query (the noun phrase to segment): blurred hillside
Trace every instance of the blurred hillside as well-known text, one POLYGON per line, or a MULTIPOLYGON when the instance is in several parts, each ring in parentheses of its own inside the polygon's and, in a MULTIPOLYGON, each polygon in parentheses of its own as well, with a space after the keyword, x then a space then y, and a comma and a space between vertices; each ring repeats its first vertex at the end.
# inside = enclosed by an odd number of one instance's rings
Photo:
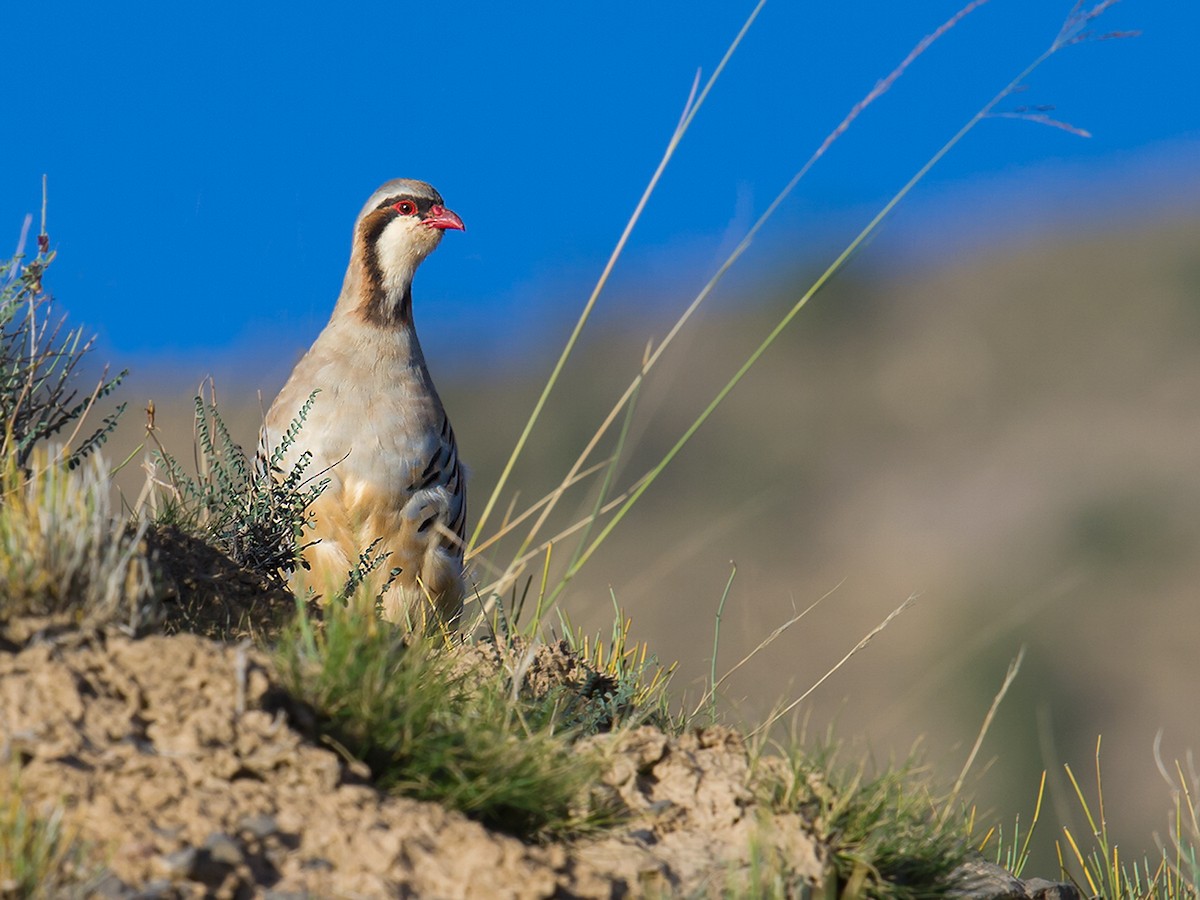
MULTIPOLYGON (((806 706, 811 734, 835 722, 837 735, 879 755, 902 754, 923 734, 931 762, 956 775, 1010 658, 1025 644, 1026 663, 982 752, 995 760, 978 794, 1005 821, 1030 813, 1040 771, 1090 773, 1096 735, 1103 734, 1108 818, 1124 853, 1146 850, 1151 831, 1165 831, 1168 791, 1156 772, 1151 746, 1160 728, 1168 760, 1200 745, 1194 695, 1200 676, 1200 628, 1195 615, 1200 565, 1200 219, 1181 217, 983 252, 918 271, 853 271, 815 299, 571 585, 562 607, 590 632, 608 626, 614 596, 661 659, 681 661, 675 689, 697 698, 709 667, 715 612, 734 559, 738 566, 722 627, 718 672, 724 672, 797 609, 831 593, 816 610, 731 679, 723 699, 747 720, 760 720, 776 702, 803 691, 911 593, 919 601, 820 689, 806 706)), ((805 285, 802 273, 780 270, 749 296, 720 298, 647 385, 639 400, 622 487, 654 464, 805 285)), ((670 324, 638 325, 609 319, 589 337, 539 426, 514 481, 527 503, 554 485, 635 371, 648 338, 662 335, 670 324)), ((549 361, 509 375, 452 368, 437 358, 430 362, 472 471, 472 507, 477 516, 536 397, 549 361)), ((139 402, 153 395, 169 448, 189 457, 192 384, 136 368, 125 396, 132 403, 110 455, 122 459, 140 440, 139 402)), ((287 374, 284 351, 244 382, 218 382, 219 396, 237 434, 252 446, 259 412, 287 374)), ((126 493, 136 495, 139 475, 132 464, 123 474, 126 493)), ((1050 814, 1038 843, 1050 848, 1057 828, 1050 814)), ((1075 810, 1067 791, 1057 791, 1058 807, 1075 810)), ((580 494, 571 511, 587 510, 591 497, 580 494)))

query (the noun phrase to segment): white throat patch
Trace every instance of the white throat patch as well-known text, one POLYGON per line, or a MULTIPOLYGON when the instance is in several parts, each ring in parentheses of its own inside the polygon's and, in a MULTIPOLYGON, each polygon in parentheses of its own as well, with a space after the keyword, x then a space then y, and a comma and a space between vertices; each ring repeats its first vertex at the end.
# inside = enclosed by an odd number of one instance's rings
POLYGON ((401 293, 409 287, 416 269, 427 255, 436 248, 442 237, 442 230, 424 226, 417 218, 401 217, 393 220, 385 227, 376 242, 376 257, 382 277, 384 290, 389 294, 401 293))

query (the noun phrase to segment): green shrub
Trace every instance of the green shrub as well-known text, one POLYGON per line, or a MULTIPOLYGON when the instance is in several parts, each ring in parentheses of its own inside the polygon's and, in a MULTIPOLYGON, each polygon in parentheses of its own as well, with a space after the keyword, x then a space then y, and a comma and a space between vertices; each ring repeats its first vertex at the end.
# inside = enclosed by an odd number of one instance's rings
POLYGON ((195 397, 195 443, 196 475, 191 475, 177 459, 163 447, 151 425, 150 437, 158 446, 152 458, 151 481, 139 504, 157 524, 175 526, 211 545, 241 565, 274 580, 300 564, 303 531, 309 526, 309 508, 328 483, 328 479, 315 480, 306 475, 312 456, 306 452, 289 472, 281 471, 282 457, 297 439, 317 395, 314 391, 266 459, 251 461, 235 441, 220 414, 211 384, 208 397, 195 397))
POLYGON ((93 344, 94 338, 83 340, 83 328, 64 329, 65 319, 53 316, 51 299, 43 291, 42 278, 56 255, 49 248, 49 238, 43 233, 38 236, 39 251, 32 261, 25 262, 21 253, 0 264, 0 456, 14 458, 18 466, 26 467, 38 443, 62 434, 71 425, 71 429, 59 450, 71 469, 102 444, 115 427, 124 405, 120 406, 91 431, 83 431, 85 420, 98 402, 112 392, 127 373, 123 371, 114 378, 107 378, 107 367, 95 386, 82 395, 77 384, 77 371, 93 344))

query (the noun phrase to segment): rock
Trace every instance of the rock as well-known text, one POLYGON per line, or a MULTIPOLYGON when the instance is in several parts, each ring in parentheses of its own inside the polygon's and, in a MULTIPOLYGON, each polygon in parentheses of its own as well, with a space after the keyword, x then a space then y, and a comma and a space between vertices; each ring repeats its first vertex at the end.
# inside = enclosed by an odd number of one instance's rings
POLYGON ((165 900, 178 896, 170 880, 156 879, 148 882, 135 891, 128 895, 131 900, 165 900))
POLYGON ((96 898, 100 900, 125 900, 137 892, 110 871, 104 871, 92 879, 88 885, 89 897, 96 898))
POLYGON ((1024 884, 1003 868, 982 858, 973 858, 963 863, 952 873, 951 878, 954 887, 947 892, 947 896, 967 900, 1029 900, 1024 884))
POLYGON ((183 880, 191 878, 199 851, 193 847, 188 847, 158 857, 157 866, 159 872, 167 878, 183 880))
POLYGON ((1026 895, 1034 900, 1084 900, 1083 895, 1074 885, 1064 882, 1053 882, 1039 878, 1031 878, 1025 884, 1026 895))
POLYGON ((243 860, 243 854, 241 849, 234 840, 222 833, 213 833, 205 840, 204 849, 212 862, 232 867, 239 865, 243 860))
POLYGON ((965 861, 951 876, 955 886, 946 896, 968 900, 1084 900, 1083 895, 1070 883, 1049 881, 1041 878, 1032 878, 1024 882, 1014 876, 1002 867, 981 858, 965 861))
POLYGON ((236 828, 240 832, 244 832, 259 840, 263 840, 276 834, 280 831, 277 821, 274 817, 266 814, 256 814, 244 816, 238 820, 236 828))

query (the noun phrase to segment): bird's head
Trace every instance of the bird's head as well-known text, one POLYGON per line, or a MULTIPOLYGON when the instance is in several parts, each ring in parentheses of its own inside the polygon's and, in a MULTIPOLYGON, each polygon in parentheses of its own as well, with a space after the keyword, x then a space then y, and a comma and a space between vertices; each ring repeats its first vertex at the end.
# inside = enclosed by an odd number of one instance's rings
POLYGON ((445 230, 466 230, 461 218, 446 207, 440 194, 428 183, 398 178, 383 185, 367 200, 355 223, 355 253, 364 269, 364 284, 369 293, 383 295, 373 298, 375 305, 384 302, 388 306, 407 303, 412 278, 418 266, 438 245, 445 230))

